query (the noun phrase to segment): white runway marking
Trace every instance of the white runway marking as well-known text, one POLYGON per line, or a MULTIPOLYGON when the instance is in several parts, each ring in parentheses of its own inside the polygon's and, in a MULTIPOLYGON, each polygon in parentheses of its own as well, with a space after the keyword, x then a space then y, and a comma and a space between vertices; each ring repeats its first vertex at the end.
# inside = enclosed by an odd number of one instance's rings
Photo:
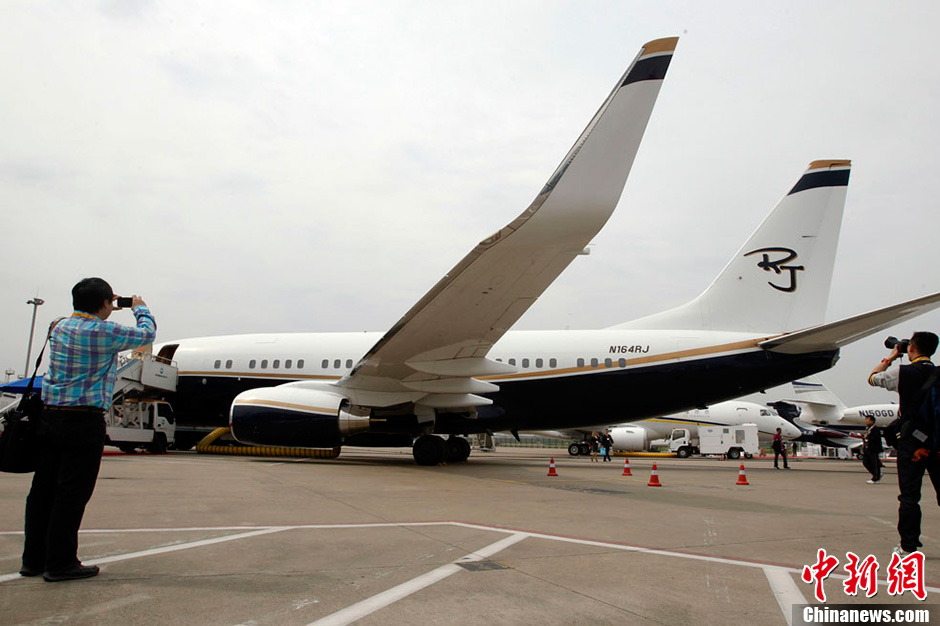
MULTIPOLYGON (((178 551, 258 536, 279 532, 290 529, 292 527, 268 527, 238 534, 174 545, 88 560, 82 561, 86 565, 97 565, 178 551)), ((17 572, 13 574, 0 575, 0 583, 15 579, 21 578, 17 572)), ((101 532, 122 533, 126 531, 97 531, 101 532)))
MULTIPOLYGON (((791 624, 791 608, 793 604, 805 604, 805 599, 790 575, 801 575, 802 569, 782 567, 763 563, 649 548, 509 529, 478 524, 451 521, 429 522, 288 525, 282 526, 254 526, 128 529, 100 529, 79 531, 84 534, 104 534, 243 531, 220 537, 88 560, 85 564, 104 564, 211 545, 291 530, 325 530, 336 529, 405 528, 427 526, 453 526, 510 535, 482 549, 403 584, 312 623, 318 626, 349 624, 379 609, 444 579, 461 570, 459 563, 479 561, 508 547, 529 538, 581 545, 674 558, 761 569, 765 574, 786 621, 791 624)), ((0 575, 0 583, 21 578, 18 573, 0 575)), ((848 576, 832 573, 830 579, 847 580, 848 576)), ((927 586, 926 591, 930 593, 940 593, 940 588, 927 586)), ((23 534, 21 531, 5 531, 1 535, 23 534)))
POLYGON ((519 542, 528 537, 527 533, 516 533, 484 548, 455 561, 358 603, 311 623, 307 626, 345 626, 415 593, 460 571, 459 563, 475 562, 491 556, 512 545, 519 542))
POLYGON ((792 577, 791 571, 784 568, 776 567, 765 567, 764 571, 778 604, 785 617, 788 626, 792 626, 792 607, 796 604, 808 604, 792 577))

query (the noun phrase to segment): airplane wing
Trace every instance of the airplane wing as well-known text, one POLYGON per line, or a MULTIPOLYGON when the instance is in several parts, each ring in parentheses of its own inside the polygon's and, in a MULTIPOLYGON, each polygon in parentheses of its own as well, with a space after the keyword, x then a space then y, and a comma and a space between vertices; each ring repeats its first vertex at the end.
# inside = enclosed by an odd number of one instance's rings
POLYGON ((940 291, 931 295, 837 321, 786 334, 763 341, 758 344, 762 349, 785 354, 800 354, 838 349, 850 343, 930 311, 940 306, 940 291))
POLYGON ((402 391, 414 394, 409 400, 431 407, 468 407, 488 404, 492 401, 472 394, 497 390, 497 386, 470 377, 511 372, 515 369, 485 358, 490 349, 585 247, 608 220, 619 200, 676 45, 677 37, 648 42, 642 49, 534 201, 519 217, 479 244, 450 271, 385 334, 346 377, 336 383, 359 404, 377 405, 403 401, 402 391))

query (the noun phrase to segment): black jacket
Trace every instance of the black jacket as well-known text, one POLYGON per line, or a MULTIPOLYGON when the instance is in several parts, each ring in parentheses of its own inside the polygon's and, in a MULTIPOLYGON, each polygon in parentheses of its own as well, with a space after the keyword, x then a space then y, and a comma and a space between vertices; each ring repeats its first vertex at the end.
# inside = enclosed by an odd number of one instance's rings
POLYGON ((864 437, 863 451, 867 454, 878 455, 883 452, 882 437, 882 428, 873 425, 866 433, 864 437))

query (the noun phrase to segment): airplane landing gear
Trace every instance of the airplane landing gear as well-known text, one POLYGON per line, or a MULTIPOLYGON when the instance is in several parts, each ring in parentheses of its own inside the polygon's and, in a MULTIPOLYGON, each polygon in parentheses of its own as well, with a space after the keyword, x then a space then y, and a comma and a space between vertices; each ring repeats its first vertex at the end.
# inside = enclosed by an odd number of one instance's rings
POLYGON ((434 466, 444 462, 447 452, 446 442, 440 437, 433 435, 422 435, 413 443, 413 454, 416 464, 423 466, 434 466))
POLYGON ((471 451, 471 445, 464 437, 452 436, 446 440, 447 454, 447 462, 465 462, 469 458, 471 451))
POLYGON ((423 466, 434 466, 444 462, 463 462, 467 460, 471 452, 470 442, 461 437, 452 436, 446 440, 436 435, 424 435, 415 440, 413 447, 413 454, 416 464, 423 466))

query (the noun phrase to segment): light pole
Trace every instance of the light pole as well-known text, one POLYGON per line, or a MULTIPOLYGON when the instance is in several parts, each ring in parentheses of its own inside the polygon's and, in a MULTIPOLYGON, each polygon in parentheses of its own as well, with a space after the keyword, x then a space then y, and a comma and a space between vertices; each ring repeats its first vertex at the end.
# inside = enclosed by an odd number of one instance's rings
POLYGON ((24 371, 24 378, 29 377, 31 351, 33 340, 35 324, 38 306, 44 304, 44 300, 37 297, 27 301, 27 304, 32 305, 34 310, 33 310, 31 326, 29 337, 29 341, 27 349, 26 364, 24 371))

